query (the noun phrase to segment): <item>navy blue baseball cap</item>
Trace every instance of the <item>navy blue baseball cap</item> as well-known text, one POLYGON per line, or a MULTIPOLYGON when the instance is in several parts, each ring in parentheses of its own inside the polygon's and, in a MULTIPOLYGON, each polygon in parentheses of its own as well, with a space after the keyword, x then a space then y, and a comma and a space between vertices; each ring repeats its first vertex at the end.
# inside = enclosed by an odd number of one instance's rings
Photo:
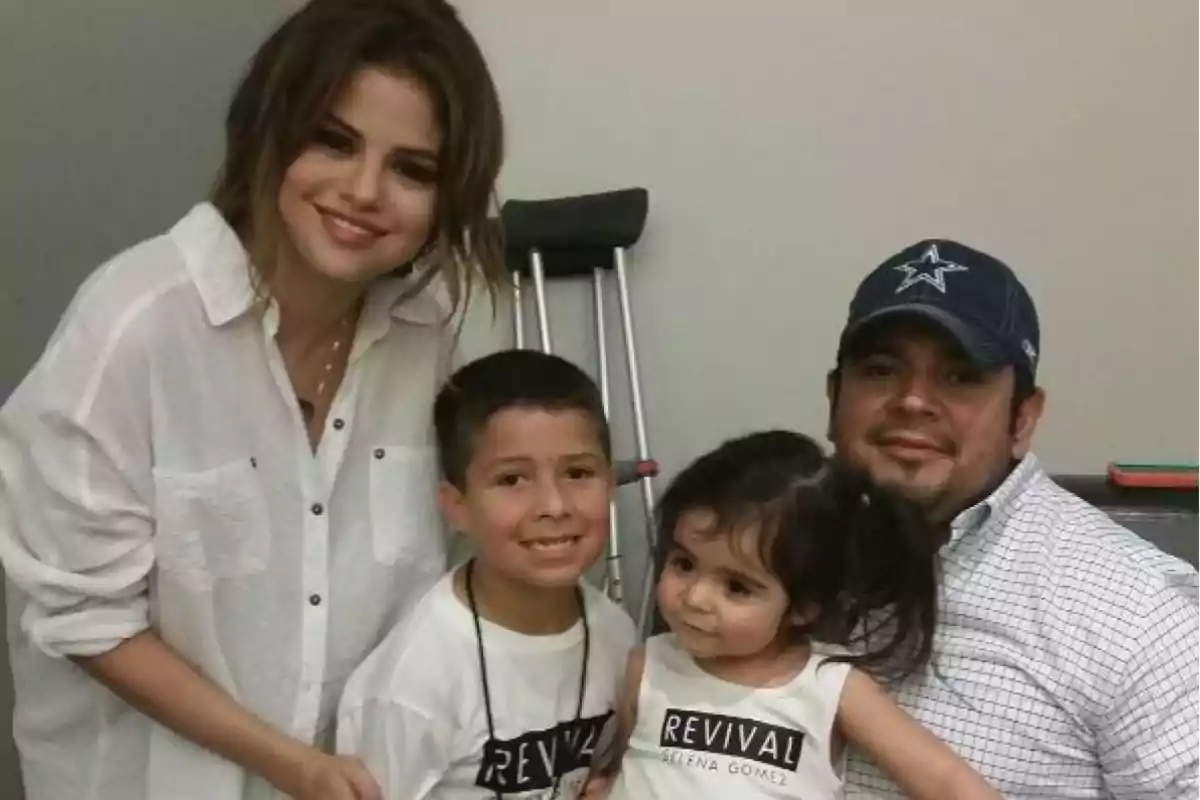
POLYGON ((850 304, 848 319, 839 343, 839 363, 848 344, 864 327, 892 317, 915 316, 929 321, 947 332, 976 364, 988 369, 1011 365, 1035 376, 1040 346, 1039 322, 1032 298, 1011 269, 999 259, 952 240, 928 239, 910 245, 875 268, 860 284, 850 304))

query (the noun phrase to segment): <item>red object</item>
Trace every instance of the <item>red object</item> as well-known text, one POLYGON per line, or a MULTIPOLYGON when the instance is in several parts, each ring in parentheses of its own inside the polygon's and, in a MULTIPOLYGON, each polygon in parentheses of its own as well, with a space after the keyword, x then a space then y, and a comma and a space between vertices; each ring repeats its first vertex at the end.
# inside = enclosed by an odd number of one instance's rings
POLYGON ((1107 472, 1110 483, 1125 488, 1178 489, 1198 489, 1198 479, 1197 470, 1184 468, 1174 469, 1166 467, 1141 466, 1134 468, 1116 463, 1108 464, 1107 472))
POLYGON ((637 471, 639 477, 654 477, 658 475, 659 469, 658 463, 654 460, 642 460, 638 462, 637 471))

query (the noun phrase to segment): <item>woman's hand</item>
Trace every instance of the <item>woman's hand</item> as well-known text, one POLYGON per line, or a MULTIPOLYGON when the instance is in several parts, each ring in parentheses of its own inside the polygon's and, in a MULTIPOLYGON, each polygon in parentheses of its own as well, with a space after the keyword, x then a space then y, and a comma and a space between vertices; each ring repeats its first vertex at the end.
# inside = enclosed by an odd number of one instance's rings
POLYGON ((311 755, 299 764, 295 778, 295 785, 288 791, 293 800, 383 800, 381 790, 362 762, 352 757, 331 755, 314 749, 311 755))

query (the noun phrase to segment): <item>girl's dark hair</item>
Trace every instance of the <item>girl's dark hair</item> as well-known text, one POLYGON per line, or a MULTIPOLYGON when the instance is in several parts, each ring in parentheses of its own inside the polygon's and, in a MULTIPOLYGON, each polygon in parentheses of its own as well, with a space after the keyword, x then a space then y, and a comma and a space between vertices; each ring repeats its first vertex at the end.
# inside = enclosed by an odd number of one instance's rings
POLYGON ((421 254, 430 253, 429 270, 415 277, 410 293, 415 295, 441 274, 455 309, 465 302, 477 273, 493 297, 507 281, 497 226, 487 221, 503 156, 503 124, 498 95, 480 49, 452 7, 443 0, 312 0, 284 21, 259 48, 234 95, 226 118, 226 155, 210 199, 241 238, 261 278, 270 272, 283 237, 276 201, 285 171, 309 144, 319 121, 361 68, 376 67, 417 78, 431 95, 442 141, 438 161, 438 188, 434 230, 421 254))
POLYGON ((832 658, 899 678, 920 668, 929 660, 936 618, 938 583, 936 562, 937 540, 918 509, 901 498, 873 486, 861 475, 826 457, 819 445, 808 437, 788 431, 770 429, 727 441, 677 474, 658 506, 658 570, 662 569, 674 545, 674 534, 682 514, 699 509, 715 514, 714 536, 740 536, 754 530, 761 560, 787 590, 791 611, 815 614, 806 624, 790 629, 797 641, 810 639, 846 647, 852 654, 832 658))

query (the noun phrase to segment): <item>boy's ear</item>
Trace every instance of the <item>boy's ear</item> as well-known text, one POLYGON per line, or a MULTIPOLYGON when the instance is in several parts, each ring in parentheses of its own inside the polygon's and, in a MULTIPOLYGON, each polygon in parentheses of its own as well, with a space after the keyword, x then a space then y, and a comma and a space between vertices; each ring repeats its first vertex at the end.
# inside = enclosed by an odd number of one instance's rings
POLYGON ((462 491, 446 480, 442 480, 438 487, 438 504, 447 523, 454 531, 462 532, 467 530, 467 516, 465 499, 462 491))

